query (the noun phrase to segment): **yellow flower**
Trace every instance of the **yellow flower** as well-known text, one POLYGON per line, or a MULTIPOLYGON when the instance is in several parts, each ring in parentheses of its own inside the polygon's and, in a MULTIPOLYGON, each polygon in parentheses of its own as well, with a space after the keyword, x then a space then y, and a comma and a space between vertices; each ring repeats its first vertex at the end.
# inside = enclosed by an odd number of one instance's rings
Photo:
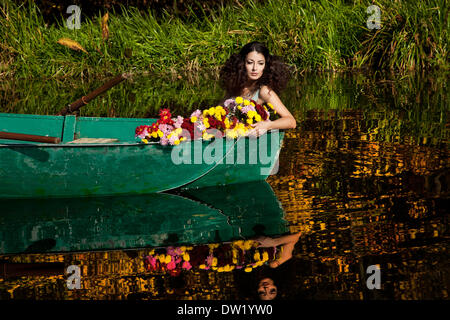
POLYGON ((236 130, 232 130, 228 129, 230 130, 226 130, 226 136, 231 139, 233 139, 237 138, 238 134, 236 130))
POLYGON ((262 120, 261 116, 258 114, 256 114, 255 117, 255 121, 259 122, 260 121, 262 120))
POLYGON ((239 104, 243 103, 244 99, 242 97, 238 96, 235 100, 237 104, 239 104))
POLYGON ((170 255, 166 255, 165 258, 164 262, 167 264, 171 262, 172 258, 170 255))
POLYGON ((235 242, 235 245, 239 247, 242 247, 244 245, 244 241, 243 240, 239 240, 235 242))
POLYGON ((257 252, 255 252, 254 256, 254 260, 259 261, 261 260, 260 254, 257 250, 257 252))
POLYGON ((189 261, 190 259, 190 257, 188 253, 185 253, 183 256, 183 260, 185 261, 189 261))
POLYGON ((247 267, 243 270, 246 272, 251 272, 252 271, 252 267, 247 267))
POLYGON ((243 101, 243 102, 245 106, 248 106, 250 103, 250 101, 246 99, 243 101))
POLYGON ((251 102, 250 104, 253 106, 255 106, 255 103, 251 102))
POLYGON ((204 132, 202 136, 202 139, 207 140, 209 140, 215 136, 206 132, 204 132))
POLYGON ((210 126, 208 119, 209 118, 205 118, 204 117, 203 122, 206 128, 209 128, 210 126))
POLYGON ((263 260, 264 262, 268 260, 268 253, 267 252, 263 252, 262 258, 262 262, 263 260))
POLYGON ((239 128, 238 127, 237 132, 239 136, 245 136, 247 131, 246 128, 239 128))
POLYGON ((248 110, 247 116, 250 118, 252 118, 256 116, 257 114, 257 112, 252 110, 251 110, 249 112, 248 110))
POLYGON ((202 264, 200 265, 199 266, 200 269, 205 269, 206 267, 206 265, 204 264, 202 264))
POLYGON ((219 272, 223 272, 224 270, 224 268, 222 267, 220 267, 216 270, 219 272))
POLYGON ((179 145, 180 141, 181 140, 175 140, 174 143, 174 145, 179 145))
POLYGON ((231 266, 227 264, 224 268, 224 271, 228 272, 234 270, 235 267, 233 266, 231 266))
POLYGON ((164 133, 160 130, 158 130, 157 133, 160 138, 164 136, 164 133))
POLYGON ((160 254, 158 257, 158 260, 162 263, 164 263, 165 259, 165 258, 164 254, 160 254))
POLYGON ((249 118, 248 120, 247 118, 247 123, 249 124, 253 124, 253 119, 249 118))
POLYGON ((154 138, 157 138, 158 137, 158 133, 156 132, 152 132, 151 136, 154 138))
POLYGON ((244 249, 247 250, 251 249, 253 244, 253 241, 251 240, 247 240, 249 241, 245 241, 244 244, 244 249))
POLYGON ((264 262, 263 261, 259 261, 255 263, 254 267, 258 267, 264 264, 264 262))
POLYGON ((191 122, 193 123, 197 122, 198 118, 196 116, 192 116, 194 117, 191 117, 191 122))
POLYGON ((217 266, 218 261, 216 257, 215 256, 212 260, 211 266, 212 265, 213 266, 217 266))
POLYGON ((142 142, 146 143, 147 144, 148 144, 148 140, 146 139, 142 139, 142 142))
POLYGON ((272 104, 271 103, 267 103, 267 104, 272 110, 274 108, 272 104))
POLYGON ((240 110, 242 109, 242 106, 239 105, 237 108, 240 110))
POLYGON ((212 117, 215 113, 215 107, 211 107, 210 109, 209 107, 209 113, 212 117))

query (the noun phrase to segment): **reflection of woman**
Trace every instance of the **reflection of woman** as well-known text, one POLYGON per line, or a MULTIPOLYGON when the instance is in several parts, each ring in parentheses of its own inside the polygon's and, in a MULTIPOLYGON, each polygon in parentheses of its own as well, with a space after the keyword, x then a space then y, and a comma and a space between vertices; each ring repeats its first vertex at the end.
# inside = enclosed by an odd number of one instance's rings
POLYGON ((301 233, 299 232, 294 234, 286 235, 277 238, 263 237, 258 238, 259 247, 279 247, 278 253, 276 258, 269 262, 267 266, 257 269, 249 275, 236 273, 236 279, 242 295, 248 297, 255 299, 268 300, 279 298, 279 292, 289 293, 288 287, 293 285, 292 276, 295 272, 293 263, 285 263, 292 258, 292 253, 301 233))
POLYGON ((226 62, 220 72, 220 79, 222 85, 226 91, 226 98, 241 96, 245 99, 252 100, 259 104, 266 103, 271 103, 281 118, 274 121, 267 120, 258 122, 253 125, 256 135, 258 136, 271 129, 287 129, 296 127, 296 122, 294 118, 287 108, 283 104, 278 95, 286 86, 290 76, 288 67, 277 57, 270 54, 268 49, 262 44, 258 42, 251 42, 244 46, 239 53, 232 55, 226 62))
MULTIPOLYGON (((260 247, 272 247, 281 246, 281 252, 278 258, 270 262, 269 265, 272 268, 278 268, 282 264, 292 258, 292 254, 295 244, 297 243, 301 233, 299 232, 294 234, 282 236, 277 238, 264 237, 257 239, 260 243, 260 247)), ((258 295, 261 300, 271 300, 276 298, 278 291, 277 286, 273 279, 268 276, 261 278, 258 282, 258 286, 257 291, 258 295)))
POLYGON ((288 260, 292 258, 292 252, 296 243, 297 243, 300 236, 301 232, 296 233, 275 238, 265 237, 261 237, 256 240, 260 243, 259 247, 274 247, 281 246, 281 252, 279 256, 276 260, 271 261, 269 264, 271 268, 275 268, 279 266, 288 260))

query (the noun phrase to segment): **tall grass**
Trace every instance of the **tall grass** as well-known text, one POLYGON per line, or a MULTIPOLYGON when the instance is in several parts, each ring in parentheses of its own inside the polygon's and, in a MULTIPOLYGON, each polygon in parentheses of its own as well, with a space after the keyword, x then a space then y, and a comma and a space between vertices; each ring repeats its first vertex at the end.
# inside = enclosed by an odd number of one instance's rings
POLYGON ((431 0, 418 2, 381 0, 375 3, 381 8, 382 29, 367 30, 366 22, 369 16, 365 11, 372 1, 355 1, 351 4, 343 0, 332 1, 326 0, 268 0, 264 2, 242 1, 235 4, 222 7, 211 15, 192 15, 188 20, 164 13, 158 18, 150 11, 143 13, 134 8, 122 8, 121 13, 109 12, 110 38, 103 40, 100 25, 101 16, 82 19, 81 29, 69 30, 62 16, 58 25, 47 25, 35 4, 31 1, 26 5, 18 6, 13 0, 0 0, 0 75, 4 77, 56 77, 63 78, 103 76, 124 71, 170 73, 186 77, 196 72, 217 74, 217 70, 229 56, 247 42, 257 40, 267 43, 272 52, 283 57, 298 72, 309 70, 345 70, 353 68, 389 69, 403 73, 411 69, 438 68, 448 69, 449 23, 445 0, 431 0), (75 51, 57 44, 57 40, 63 37, 78 41, 89 53, 75 51))

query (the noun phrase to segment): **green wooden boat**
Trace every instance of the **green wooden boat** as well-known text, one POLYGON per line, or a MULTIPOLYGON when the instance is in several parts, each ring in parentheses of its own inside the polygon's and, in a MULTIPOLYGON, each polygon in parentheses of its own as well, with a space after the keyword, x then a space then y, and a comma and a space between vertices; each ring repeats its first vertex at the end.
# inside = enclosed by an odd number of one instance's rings
POLYGON ((259 230, 268 235, 277 235, 287 232, 287 223, 284 219, 284 212, 279 201, 268 183, 264 181, 242 184, 236 184, 223 187, 210 187, 176 194, 158 193, 143 195, 104 197, 29 199, 0 199, 0 254, 59 252, 128 249, 186 244, 190 245, 217 242, 223 242, 255 236, 259 230))
POLYGON ((157 143, 143 144, 133 135, 136 126, 153 123, 157 119, 111 118, 10 114, 0 113, 0 132, 10 132, 59 138, 61 142, 57 144, 0 139, 0 198, 73 197, 155 193, 183 187, 189 189, 266 179, 276 165, 284 133, 266 133, 270 151, 264 157, 264 161, 234 161, 231 156, 239 154, 247 158, 254 157, 260 147, 250 140, 264 140, 244 138, 235 140, 221 139, 220 152, 213 145, 216 141, 196 141, 192 143, 184 142, 178 146, 163 146, 157 143), (206 152, 215 156, 207 161, 197 161, 197 155, 203 156, 206 152), (182 163, 173 160, 176 153, 181 151, 184 155, 182 163))

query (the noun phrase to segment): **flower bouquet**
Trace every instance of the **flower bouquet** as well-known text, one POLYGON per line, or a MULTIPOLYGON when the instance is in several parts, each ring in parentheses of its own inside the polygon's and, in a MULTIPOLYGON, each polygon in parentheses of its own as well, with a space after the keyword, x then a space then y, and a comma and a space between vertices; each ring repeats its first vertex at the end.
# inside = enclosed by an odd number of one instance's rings
POLYGON ((241 240, 230 243, 221 244, 215 243, 204 245, 200 245, 193 247, 171 247, 152 250, 149 255, 144 256, 144 266, 147 271, 152 271, 167 272, 171 275, 175 276, 184 270, 190 270, 193 268, 205 270, 210 270, 218 272, 229 272, 235 269, 242 269, 246 272, 250 272, 268 261, 276 258, 276 248, 258 248, 258 242, 251 240, 244 241, 241 240))
POLYGON ((247 100, 237 96, 235 99, 229 99, 224 102, 224 106, 218 106, 209 108, 202 111, 198 109, 193 112, 190 116, 185 118, 180 115, 173 119, 170 110, 166 108, 161 110, 159 114, 160 118, 156 122, 151 125, 142 125, 137 127, 135 131, 135 135, 140 138, 142 142, 146 143, 153 142, 158 142, 162 145, 176 145, 185 140, 198 139, 209 140, 215 136, 212 132, 219 133, 223 136, 232 139, 247 135, 252 129, 252 124, 270 119, 271 113, 276 114, 276 112, 270 103, 259 105, 253 100, 247 100))

